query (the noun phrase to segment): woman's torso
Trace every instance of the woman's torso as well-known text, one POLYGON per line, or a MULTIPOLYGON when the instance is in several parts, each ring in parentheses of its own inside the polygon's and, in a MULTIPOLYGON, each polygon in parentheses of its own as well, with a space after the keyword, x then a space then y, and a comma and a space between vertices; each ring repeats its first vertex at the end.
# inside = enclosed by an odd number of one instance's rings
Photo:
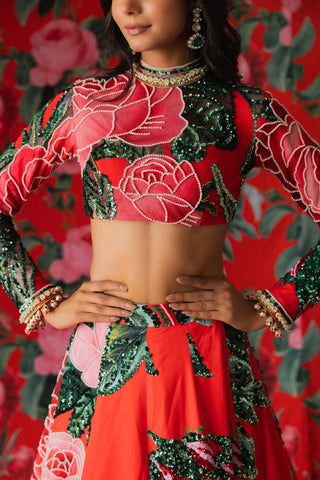
POLYGON ((209 75, 196 82, 180 88, 159 88, 145 84, 136 78, 127 93, 118 99, 119 93, 127 81, 125 76, 109 80, 84 80, 75 86, 73 97, 75 129, 79 158, 82 169, 86 213, 91 217, 93 250, 91 280, 110 279, 125 282, 129 288, 126 296, 139 303, 163 303, 167 294, 189 289, 175 282, 178 275, 204 276, 219 278, 223 276, 222 253, 228 224, 235 215, 240 190, 246 173, 252 166, 252 152, 254 133, 253 102, 249 105, 244 86, 221 85, 209 75))
POLYGON ((227 229, 227 224, 212 226, 193 227, 157 224, 149 222, 113 221, 95 219, 91 221, 93 250, 93 258, 91 268, 91 280, 110 279, 123 282, 128 285, 128 292, 122 296, 139 303, 163 303, 167 294, 182 291, 189 291, 190 287, 179 285, 176 281, 177 276, 185 275, 221 278, 223 274, 222 255, 224 241, 227 229))

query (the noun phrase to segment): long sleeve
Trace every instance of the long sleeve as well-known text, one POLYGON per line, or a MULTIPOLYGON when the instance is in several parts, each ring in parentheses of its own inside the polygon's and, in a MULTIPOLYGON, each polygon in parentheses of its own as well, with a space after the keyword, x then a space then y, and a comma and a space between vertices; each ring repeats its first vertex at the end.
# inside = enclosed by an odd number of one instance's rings
MULTIPOLYGON (((263 168, 279 178, 285 188, 304 211, 308 214, 318 223, 320 222, 320 149, 318 144, 309 136, 298 122, 287 112, 285 108, 269 95, 265 95, 257 123, 255 149, 256 165, 263 168)), ((291 321, 295 320, 301 313, 318 303, 320 296, 320 242, 307 253, 295 266, 276 283, 265 290, 268 297, 291 321)))
POLYGON ((72 111, 72 90, 60 94, 42 108, 29 125, 22 133, 16 142, 9 147, 0 158, 0 281, 2 286, 18 308, 49 283, 43 276, 24 247, 22 242, 14 227, 11 217, 20 211, 29 194, 36 190, 46 178, 50 176, 54 169, 63 162, 73 158, 75 150, 72 111))

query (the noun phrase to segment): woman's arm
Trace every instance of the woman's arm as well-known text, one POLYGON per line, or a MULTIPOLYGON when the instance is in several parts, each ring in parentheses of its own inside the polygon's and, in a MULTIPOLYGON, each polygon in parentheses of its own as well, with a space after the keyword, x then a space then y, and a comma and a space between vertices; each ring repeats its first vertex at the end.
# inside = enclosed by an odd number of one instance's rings
MULTIPOLYGON (((280 179, 285 189, 289 191, 292 197, 316 222, 320 222, 320 151, 319 146, 288 113, 285 108, 267 94, 254 102, 254 112, 256 132, 255 139, 255 157, 256 165, 272 173, 280 179)), ((266 321, 252 308, 254 304, 245 299, 227 279, 214 279, 185 277, 176 281, 199 288, 196 292, 181 294, 170 294, 167 299, 173 307, 183 311, 190 316, 208 318, 214 318, 230 324, 239 329, 246 331, 252 331, 263 327, 266 321)), ((301 313, 316 304, 320 298, 320 242, 312 249, 285 275, 277 282, 263 292, 271 309, 275 307, 278 312, 290 323, 296 319, 301 313)))
POLYGON ((67 91, 60 94, 45 106, 33 119, 29 126, 24 129, 17 141, 6 150, 0 158, 0 245, 1 249, 0 260, 1 275, 0 280, 2 286, 18 308, 20 308, 41 290, 50 284, 43 276, 24 247, 22 242, 14 227, 11 217, 20 211, 29 194, 38 188, 46 178, 50 176, 54 169, 63 162, 70 159, 74 156, 74 148, 72 134, 72 91, 67 91))
MULTIPOLYGON (((32 312, 37 307, 37 300, 51 285, 39 270, 24 246, 13 225, 12 216, 19 212, 30 194, 38 188, 60 164, 77 156, 72 105, 72 90, 67 90, 56 97, 44 107, 34 118, 31 123, 22 133, 18 139, 0 158, 0 283, 20 311, 26 316, 26 321, 30 317, 28 307, 32 312)), ((127 286, 119 282, 107 280, 100 282, 86 282, 58 308, 50 312, 43 312, 43 318, 57 328, 66 328, 84 321, 116 321, 121 316, 128 316, 135 305, 130 301, 113 296, 110 292, 120 293, 127 290, 127 286)))
MULTIPOLYGON (((257 123, 255 156, 257 166, 261 167, 278 177, 285 188, 304 211, 310 215, 316 222, 320 223, 320 149, 318 144, 309 136, 298 122, 270 95, 265 95, 263 107, 257 123)), ((289 272, 273 285, 267 288, 264 292, 271 302, 287 317, 289 321, 293 321, 305 311, 318 303, 320 296, 320 242, 312 249, 305 254, 289 272)))

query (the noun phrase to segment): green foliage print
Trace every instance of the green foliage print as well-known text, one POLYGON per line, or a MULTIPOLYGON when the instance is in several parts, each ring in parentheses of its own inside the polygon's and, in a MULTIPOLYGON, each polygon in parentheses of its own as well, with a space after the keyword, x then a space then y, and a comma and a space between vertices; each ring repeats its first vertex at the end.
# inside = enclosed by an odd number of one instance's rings
MULTIPOLYGON (((304 22, 300 30, 292 40, 291 44, 285 45, 281 43, 280 35, 282 30, 287 24, 287 20, 282 11, 269 11, 266 9, 257 9, 257 16, 250 15, 238 23, 238 30, 242 39, 242 49, 245 54, 248 53, 251 42, 252 35, 259 26, 263 25, 264 29, 264 34, 263 39, 266 51, 271 53, 267 67, 267 72, 269 80, 271 86, 283 91, 289 90, 296 97, 305 102, 310 102, 316 100, 320 97, 320 75, 317 75, 313 81, 308 87, 301 91, 298 90, 298 85, 304 74, 304 64, 298 60, 306 55, 314 46, 316 35, 314 24, 310 18, 305 17, 304 22)), ((319 106, 315 104, 314 105, 306 104, 305 107, 311 114, 316 116, 319 112, 319 106)), ((238 18, 246 14, 246 11, 242 11, 238 10, 238 18)))
POLYGON ((198 431, 186 433, 180 440, 162 438, 148 430, 149 435, 158 448, 149 454, 149 470, 150 480, 160 480, 168 475, 175 480, 198 480, 202 479, 229 480, 231 475, 238 478, 255 479, 257 472, 255 465, 254 446, 253 439, 247 435, 243 427, 238 423, 236 432, 229 436, 219 436, 209 433, 199 433, 203 430, 202 426, 198 431))
POLYGON ((258 418, 254 409, 254 406, 268 407, 270 404, 270 400, 265 394, 262 382, 254 378, 250 364, 250 357, 248 343, 246 336, 241 332, 225 324, 226 343, 231 353, 228 360, 229 362, 229 369, 232 393, 235 412, 238 418, 253 424, 258 423, 258 418))
POLYGON ((127 381, 131 379, 144 360, 147 373, 156 376, 158 373, 153 363, 150 351, 146 342, 146 338, 147 328, 130 326, 116 323, 113 323, 110 328, 106 343, 105 350, 102 358, 99 383, 98 393, 102 395, 109 395, 119 390, 127 381))

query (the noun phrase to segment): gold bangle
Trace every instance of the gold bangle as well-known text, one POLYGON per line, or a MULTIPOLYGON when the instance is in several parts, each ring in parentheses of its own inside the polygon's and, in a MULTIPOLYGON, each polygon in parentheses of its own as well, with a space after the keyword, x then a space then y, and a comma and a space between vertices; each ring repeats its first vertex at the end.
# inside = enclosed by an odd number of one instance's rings
POLYGON ((51 287, 46 290, 41 292, 23 311, 21 315, 19 320, 21 324, 26 324, 25 333, 29 334, 34 331, 36 331, 40 328, 44 328, 45 324, 43 316, 44 314, 48 313, 54 309, 64 300, 62 287, 58 286, 54 286, 56 287, 51 287))

